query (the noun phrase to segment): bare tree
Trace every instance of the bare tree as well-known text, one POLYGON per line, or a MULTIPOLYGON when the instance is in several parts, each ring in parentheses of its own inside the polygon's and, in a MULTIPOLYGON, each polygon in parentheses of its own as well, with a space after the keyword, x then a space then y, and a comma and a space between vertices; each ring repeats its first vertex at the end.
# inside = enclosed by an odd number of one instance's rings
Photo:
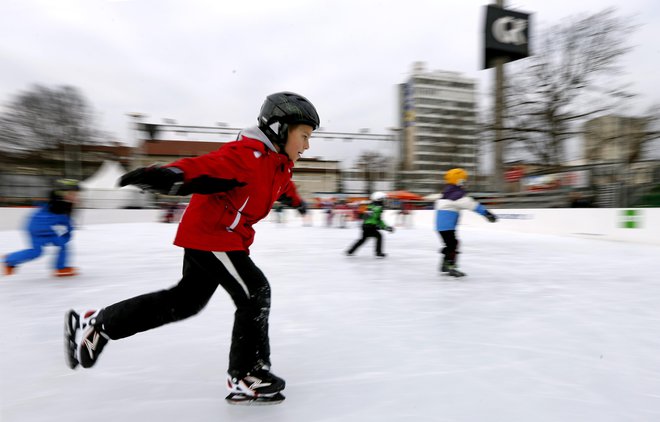
POLYGON ((619 61, 631 48, 628 44, 628 37, 636 28, 630 17, 623 18, 616 15, 614 9, 608 9, 585 17, 569 18, 557 25, 539 32, 533 56, 509 65, 506 92, 505 138, 509 141, 508 155, 512 155, 512 148, 547 165, 560 165, 564 155, 564 142, 579 134, 581 124, 588 119, 609 113, 632 96, 625 85, 612 78, 620 73, 619 61))
POLYGON ((67 145, 80 145, 98 142, 104 134, 94 129, 93 124, 94 120, 92 110, 78 89, 70 86, 62 86, 54 88, 50 88, 39 85, 35 85, 30 89, 15 96, 5 108, 6 110, 0 117, 0 145, 5 151, 16 154, 58 148, 67 145))
POLYGON ((374 191, 373 187, 376 181, 385 179, 388 167, 390 164, 390 159, 379 152, 375 151, 364 151, 358 158, 356 162, 356 168, 360 170, 366 183, 366 191, 369 195, 374 191))

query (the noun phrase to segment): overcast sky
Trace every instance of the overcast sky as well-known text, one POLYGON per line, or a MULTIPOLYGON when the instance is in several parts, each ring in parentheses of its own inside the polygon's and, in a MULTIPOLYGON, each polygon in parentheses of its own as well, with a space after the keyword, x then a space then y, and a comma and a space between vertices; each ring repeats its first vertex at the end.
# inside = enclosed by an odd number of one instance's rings
MULTIPOLYGON (((159 122, 168 117, 182 124, 213 125, 221 121, 237 127, 253 126, 262 100, 270 93, 285 90, 297 92, 309 98, 318 108, 324 129, 331 131, 356 131, 364 127, 380 134, 397 125, 395 85, 406 80, 414 60, 427 62, 427 68, 457 71, 479 80, 481 96, 488 95, 493 70, 482 70, 483 7, 490 2, 479 0, 246 0, 234 1, 212 0, 1 0, 0 5, 0 102, 5 105, 12 97, 36 83, 48 86, 71 85, 79 88, 95 110, 99 127, 114 134, 120 142, 132 143, 127 113, 138 112, 148 115, 147 121, 159 122)), ((637 47, 625 60, 626 78, 640 95, 640 106, 660 101, 660 43, 660 3, 656 0, 534 0, 520 1, 506 0, 506 8, 532 13, 532 26, 549 26, 570 15, 596 12, 613 5, 622 16, 633 15, 641 27, 630 41, 637 47)))

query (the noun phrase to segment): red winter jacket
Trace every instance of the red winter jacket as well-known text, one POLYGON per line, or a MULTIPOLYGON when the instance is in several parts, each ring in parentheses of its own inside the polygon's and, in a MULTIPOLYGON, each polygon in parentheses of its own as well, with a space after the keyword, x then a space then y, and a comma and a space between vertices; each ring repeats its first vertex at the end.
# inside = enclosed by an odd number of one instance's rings
POLYGON ((181 159, 168 165, 182 170, 184 175, 184 184, 198 178, 206 176, 219 179, 235 179, 245 185, 224 192, 212 194, 193 194, 191 200, 182 217, 175 239, 174 244, 181 247, 209 251, 224 251, 243 250, 248 252, 255 235, 253 225, 268 215, 274 202, 282 195, 292 198, 292 206, 299 206, 302 202, 291 179, 291 170, 294 164, 286 155, 277 153, 264 135, 255 128, 248 133, 255 138, 244 135, 237 141, 223 145, 219 150, 198 157, 181 159))

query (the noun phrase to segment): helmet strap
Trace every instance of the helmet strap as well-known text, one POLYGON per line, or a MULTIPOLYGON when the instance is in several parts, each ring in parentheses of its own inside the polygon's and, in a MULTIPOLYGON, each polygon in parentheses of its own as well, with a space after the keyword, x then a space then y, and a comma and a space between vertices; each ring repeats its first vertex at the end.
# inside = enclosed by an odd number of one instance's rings
POLYGON ((273 144, 279 148, 279 153, 284 153, 284 147, 286 143, 286 133, 288 128, 286 124, 280 124, 280 122, 275 122, 270 125, 263 124, 258 126, 262 131, 273 144), (281 135, 284 130, 284 137, 281 135))
POLYGON ((289 125, 286 123, 274 122, 270 127, 275 137, 274 143, 280 148, 280 153, 286 155, 285 146, 287 141, 289 125))
POLYGON ((279 127, 278 136, 280 138, 282 145, 286 144, 288 136, 289 125, 286 123, 282 123, 279 127))

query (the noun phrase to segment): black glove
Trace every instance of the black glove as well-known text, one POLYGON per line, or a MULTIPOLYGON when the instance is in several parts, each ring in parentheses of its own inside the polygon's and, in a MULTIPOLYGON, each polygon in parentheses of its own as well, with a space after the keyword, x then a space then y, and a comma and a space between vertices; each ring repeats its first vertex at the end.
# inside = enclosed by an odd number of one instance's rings
POLYGON ((305 201, 301 201, 301 203, 297 208, 297 209, 301 216, 302 216, 306 215, 307 211, 307 205, 305 201))
POLYGON ((497 216, 488 211, 486 211, 485 216, 489 222, 493 223, 497 221, 497 216))
POLYGON ((136 169, 122 176, 119 182, 120 186, 134 185, 147 190, 151 190, 163 194, 176 195, 184 180, 183 172, 179 169, 174 167, 149 166, 136 169))

